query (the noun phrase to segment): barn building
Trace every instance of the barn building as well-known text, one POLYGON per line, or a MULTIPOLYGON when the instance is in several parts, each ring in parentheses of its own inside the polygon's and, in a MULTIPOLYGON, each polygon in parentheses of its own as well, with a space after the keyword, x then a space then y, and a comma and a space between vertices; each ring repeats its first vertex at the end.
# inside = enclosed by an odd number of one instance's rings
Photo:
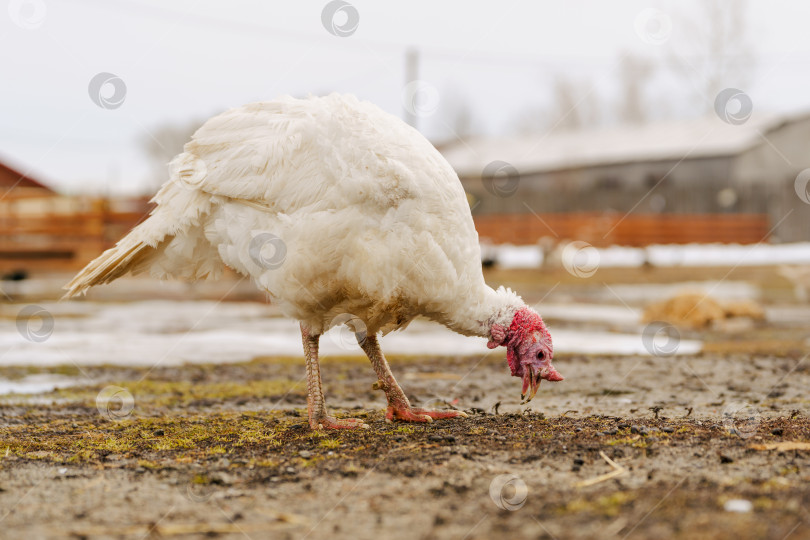
POLYGON ((810 167, 810 114, 787 116, 753 116, 741 125, 731 125, 715 117, 682 121, 542 135, 471 139, 439 148, 458 173, 470 200, 479 235, 495 242, 533 243, 543 236, 582 240, 595 244, 645 245, 651 243, 719 242, 755 243, 762 241, 782 242, 810 240, 810 207, 796 194, 796 175, 810 167))
POLYGON ((61 195, 27 173, 0 162, 0 280, 10 276, 22 276, 34 271, 71 271, 81 267, 101 251, 110 246, 148 213, 151 206, 146 199, 107 199, 95 197, 61 195))
POLYGON ((41 182, 33 178, 29 175, 21 172, 0 161, 0 195, 3 199, 10 198, 45 197, 53 195, 54 191, 41 182))

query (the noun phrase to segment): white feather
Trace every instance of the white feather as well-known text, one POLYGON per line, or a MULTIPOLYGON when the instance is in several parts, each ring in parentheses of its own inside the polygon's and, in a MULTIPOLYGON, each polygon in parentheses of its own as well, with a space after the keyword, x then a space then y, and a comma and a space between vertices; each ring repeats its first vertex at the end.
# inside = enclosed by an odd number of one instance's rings
POLYGON ((86 268, 68 286, 68 297, 128 272, 148 270, 157 277, 191 279, 219 276, 224 264, 253 279, 287 315, 307 324, 315 334, 328 330, 337 316, 349 313, 361 319, 372 333, 404 327, 419 314, 437 321, 462 334, 487 336, 492 322, 508 325, 523 301, 508 289, 495 291, 485 284, 481 269, 478 239, 463 188, 449 164, 421 134, 394 116, 351 96, 332 95, 322 98, 284 99, 239 107, 209 119, 170 165, 171 178, 154 198, 158 205, 150 218, 86 268), (287 253, 279 264, 265 265, 250 252, 252 239, 271 237, 280 239, 287 253))

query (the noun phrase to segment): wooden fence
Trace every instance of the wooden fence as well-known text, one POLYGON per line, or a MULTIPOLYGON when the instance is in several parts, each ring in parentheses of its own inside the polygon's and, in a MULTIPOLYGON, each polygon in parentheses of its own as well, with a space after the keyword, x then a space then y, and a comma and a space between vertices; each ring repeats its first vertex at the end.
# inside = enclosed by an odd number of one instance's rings
POLYGON ((16 271, 52 271, 75 270, 83 266, 122 237, 145 216, 149 207, 144 201, 131 205, 139 208, 127 211, 111 210, 105 200, 97 199, 85 205, 86 209, 68 213, 57 211, 29 214, 6 210, 0 213, 0 272, 5 273, 16 271))
MULTIPOLYGON (((545 237, 561 240, 581 240, 597 246, 612 245, 642 246, 651 244, 719 242, 749 244, 767 240, 769 228, 768 217, 763 214, 695 214, 691 215, 669 214, 632 214, 628 215, 595 213, 551 213, 542 215, 522 214, 481 215, 474 218, 479 237, 493 243, 532 244, 545 237)), ((0 272, 6 273, 10 271, 73 270, 80 268, 122 237, 146 215, 150 207, 144 201, 136 211, 112 211, 105 200, 95 200, 86 210, 69 213, 52 212, 34 215, 22 215, 11 212, 0 212, 0 272)))
POLYGON ((523 245, 536 243, 541 237, 548 237, 558 240, 581 240, 597 246, 613 245, 642 246, 653 244, 716 243, 730 243, 751 244, 768 240, 769 220, 767 214, 608 214, 593 213, 504 214, 477 215, 473 217, 480 237, 496 244, 505 243, 523 245))

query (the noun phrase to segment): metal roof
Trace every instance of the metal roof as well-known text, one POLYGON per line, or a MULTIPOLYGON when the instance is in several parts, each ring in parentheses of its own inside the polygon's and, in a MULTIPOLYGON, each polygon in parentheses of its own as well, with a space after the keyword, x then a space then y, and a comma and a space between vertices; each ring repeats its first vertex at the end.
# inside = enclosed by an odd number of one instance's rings
POLYGON ((766 138, 768 133, 786 124, 809 118, 807 114, 789 116, 767 115, 754 115, 741 125, 728 124, 716 116, 635 126, 625 126, 534 135, 478 138, 454 142, 440 147, 441 152, 461 177, 479 177, 489 163, 498 160, 512 164, 521 174, 642 161, 656 161, 736 155, 760 144, 767 144, 766 138))

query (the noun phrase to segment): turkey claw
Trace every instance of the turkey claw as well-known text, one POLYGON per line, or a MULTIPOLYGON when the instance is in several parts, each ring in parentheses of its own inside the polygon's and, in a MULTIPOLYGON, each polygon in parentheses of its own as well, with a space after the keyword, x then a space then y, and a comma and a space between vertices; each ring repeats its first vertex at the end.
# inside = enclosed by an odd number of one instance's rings
POLYGON ((331 416, 327 416, 310 422, 311 429, 318 429, 322 430, 327 429, 369 429, 369 426, 361 419, 356 418, 338 419, 331 416))
POLYGON ((386 421, 391 422, 395 420, 409 422, 432 423, 434 419, 457 418, 466 418, 467 416, 465 412, 451 410, 441 411, 418 408, 402 407, 397 407, 389 406, 386 413, 386 421))

